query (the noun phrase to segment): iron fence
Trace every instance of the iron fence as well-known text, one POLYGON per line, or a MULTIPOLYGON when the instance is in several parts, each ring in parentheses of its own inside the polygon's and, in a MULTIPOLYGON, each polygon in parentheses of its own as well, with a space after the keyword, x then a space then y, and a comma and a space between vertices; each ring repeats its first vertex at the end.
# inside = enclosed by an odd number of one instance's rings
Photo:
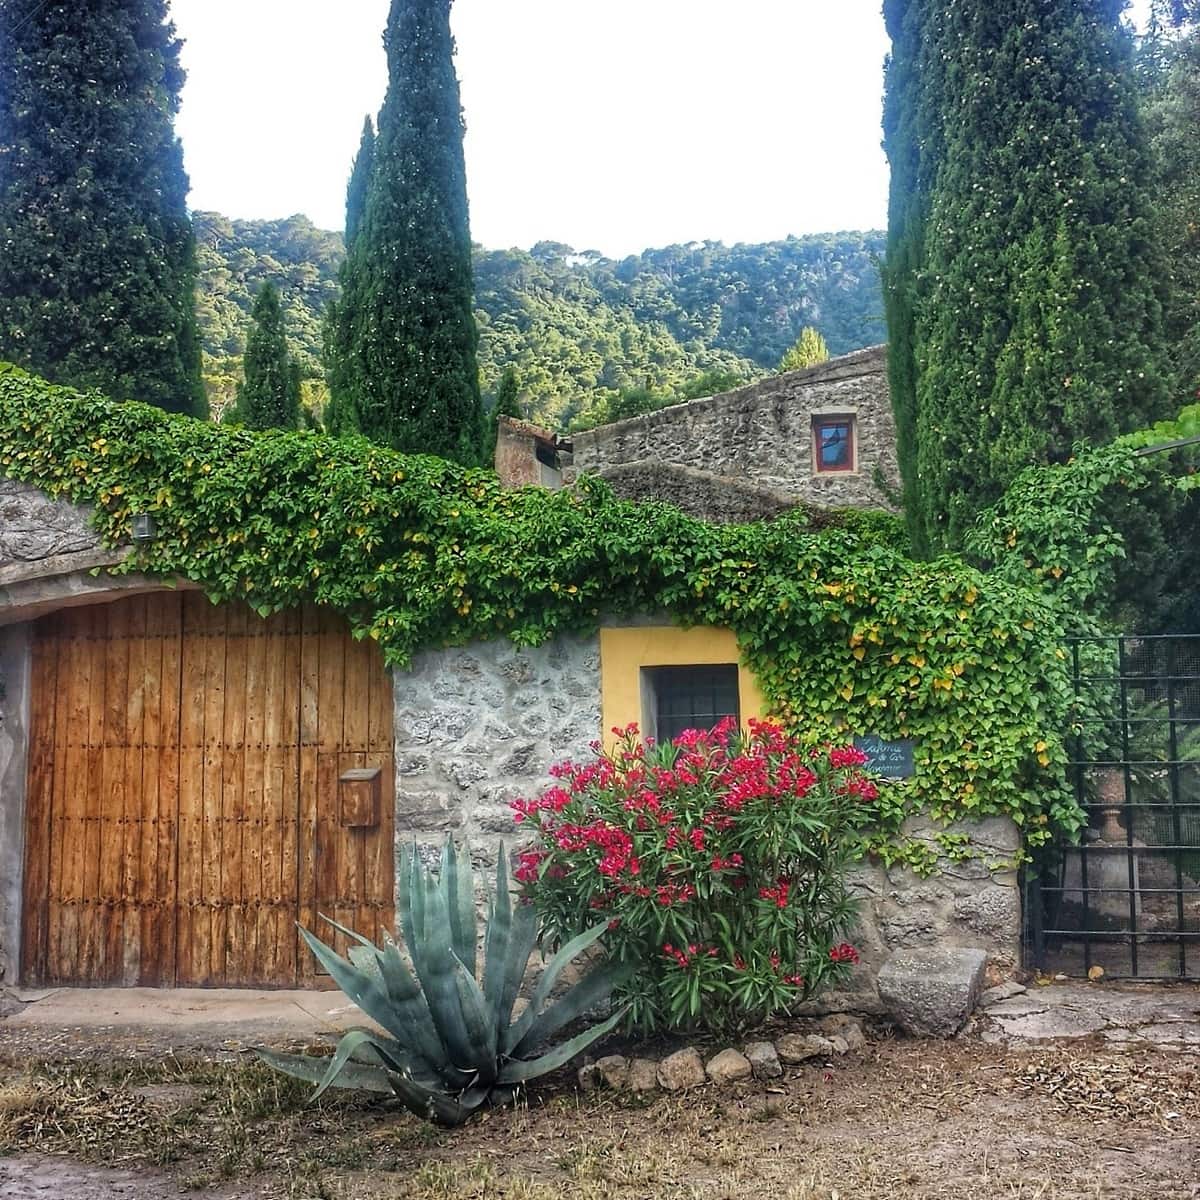
POLYGON ((1200 634, 1076 639, 1071 646, 1075 703, 1068 741, 1072 787, 1088 821, 1077 844, 1061 841, 1041 850, 1025 872, 1026 962, 1051 974, 1084 975, 1099 966, 1109 978, 1200 978, 1200 634))

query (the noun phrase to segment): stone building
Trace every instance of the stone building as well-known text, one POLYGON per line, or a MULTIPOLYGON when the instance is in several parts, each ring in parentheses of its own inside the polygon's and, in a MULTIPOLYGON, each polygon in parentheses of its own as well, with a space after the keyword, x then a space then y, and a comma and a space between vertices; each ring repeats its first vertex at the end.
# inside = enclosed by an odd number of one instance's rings
MULTIPOLYGON (((280 614, 265 620, 240 605, 213 606, 187 581, 108 573, 126 551, 101 548, 84 512, 25 485, 0 481, 0 983, 295 986, 313 982, 311 961, 298 942, 293 922, 313 927, 319 910, 372 933, 394 925, 395 854, 412 839, 431 848, 451 833, 486 858, 520 841, 508 805, 549 785, 548 767, 565 758, 584 759, 604 730, 633 721, 665 735, 679 725, 764 715, 763 697, 728 628, 678 628, 665 613, 606 623, 592 636, 562 636, 532 650, 497 641, 423 652, 407 671, 386 672, 374 643, 354 641, 342 620, 325 609, 280 614)), ((855 991, 828 1003, 877 1009, 876 971, 893 949, 931 946, 982 948, 1000 973, 1015 966, 1019 954, 1018 830, 1010 821, 994 818, 962 829, 984 853, 968 862, 942 860, 940 873, 922 880, 900 867, 863 863, 854 878, 862 903, 855 991)), ((942 854, 933 826, 918 819, 907 832, 942 854)))
POLYGON ((665 499, 706 520, 743 521, 767 518, 799 503, 825 507, 894 508, 900 485, 895 428, 887 379, 886 347, 880 346, 850 354, 807 369, 775 376, 730 392, 681 404, 574 435, 573 462, 564 472, 567 481, 584 472, 603 476, 625 499, 665 499))

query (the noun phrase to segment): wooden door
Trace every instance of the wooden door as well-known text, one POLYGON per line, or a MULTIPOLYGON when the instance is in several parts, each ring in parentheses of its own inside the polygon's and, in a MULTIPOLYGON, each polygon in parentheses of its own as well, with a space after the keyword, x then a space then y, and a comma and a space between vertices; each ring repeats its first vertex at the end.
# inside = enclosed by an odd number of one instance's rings
POLYGON ((372 935, 393 925, 392 687, 374 644, 355 642, 337 616, 308 608, 262 620, 242 605, 213 606, 198 593, 158 593, 59 613, 38 621, 34 640, 23 932, 23 976, 28 983, 177 986, 297 986, 318 981, 294 925, 316 928, 318 911, 372 935), (339 779, 351 767, 380 767, 379 823, 347 829, 340 820, 339 779))

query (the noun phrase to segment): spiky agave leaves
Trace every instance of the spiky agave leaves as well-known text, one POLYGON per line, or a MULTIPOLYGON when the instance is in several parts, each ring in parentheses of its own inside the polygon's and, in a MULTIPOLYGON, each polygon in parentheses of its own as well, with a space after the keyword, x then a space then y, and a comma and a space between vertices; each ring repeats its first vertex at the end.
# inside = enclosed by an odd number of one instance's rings
POLYGON ((468 855, 447 842, 437 875, 423 865, 415 844, 401 855, 398 894, 401 930, 412 969, 389 936, 380 945, 326 918, 322 918, 352 939, 349 957, 344 959, 303 927, 300 932, 317 960, 347 996, 384 1031, 354 1030, 344 1035, 332 1059, 256 1050, 261 1058, 281 1071, 317 1085, 316 1097, 332 1086, 392 1094, 416 1114, 444 1125, 458 1125, 483 1104, 511 1102, 522 1083, 559 1068, 617 1025, 622 1011, 548 1051, 542 1049, 553 1035, 608 997, 619 978, 619 970, 602 963, 592 968, 551 1007, 548 998, 564 969, 597 942, 607 928, 603 923, 564 944, 545 967, 530 1002, 514 1022, 512 1013, 538 935, 534 907, 511 902, 506 855, 502 846, 484 936, 482 985, 476 979, 478 935, 473 873, 468 855))

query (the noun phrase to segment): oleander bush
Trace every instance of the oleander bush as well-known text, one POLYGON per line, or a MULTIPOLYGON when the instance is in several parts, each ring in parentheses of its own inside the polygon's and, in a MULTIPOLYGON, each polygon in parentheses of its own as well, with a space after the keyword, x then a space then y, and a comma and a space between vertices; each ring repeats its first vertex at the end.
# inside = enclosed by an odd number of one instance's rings
POLYGON ((629 1008, 630 1024, 644 1031, 700 1026, 727 1033, 758 1022, 841 979, 858 957, 846 940, 857 911, 845 883, 848 866, 861 851, 860 831, 875 816, 879 790, 862 769, 867 757, 853 747, 812 745, 789 735, 776 723, 751 721, 745 733, 730 718, 709 732, 689 730, 665 745, 639 738, 636 725, 622 730, 612 750, 596 745, 593 760, 553 767, 556 784, 536 799, 514 802, 515 818, 534 838, 515 871, 526 898, 536 905, 550 944, 565 943, 600 920, 608 921, 607 951, 617 964, 631 968, 616 994, 629 1008))

